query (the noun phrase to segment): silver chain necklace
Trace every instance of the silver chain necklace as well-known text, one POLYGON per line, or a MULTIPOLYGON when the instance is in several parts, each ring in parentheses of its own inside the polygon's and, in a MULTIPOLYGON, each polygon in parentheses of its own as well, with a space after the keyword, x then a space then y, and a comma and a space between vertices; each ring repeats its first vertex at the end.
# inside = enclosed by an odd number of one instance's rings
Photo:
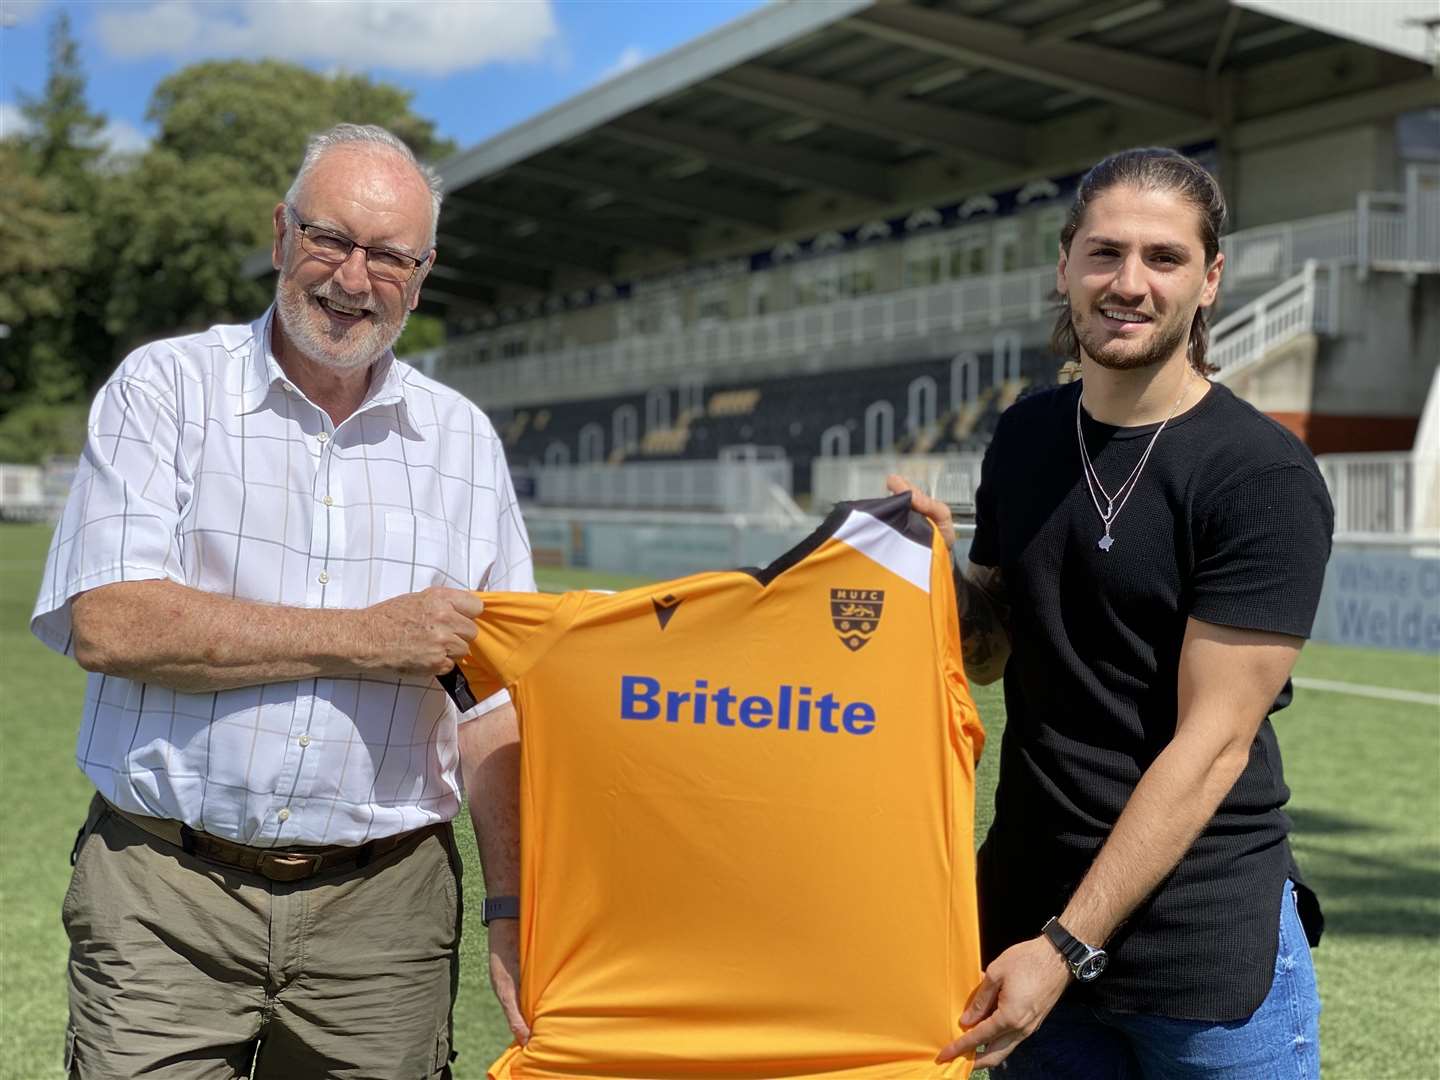
POLYGON ((1104 533, 1098 542, 1099 549, 1108 553, 1114 543, 1111 527, 1138 484, 1140 476, 1161 432, 1175 414, 1188 389, 1188 376, 1169 413, 1156 430, 1137 465, 1112 496, 1106 491, 1094 467, 1085 444, 1081 422, 1081 395, 1077 395, 1076 416, 1076 431, 1083 471, 1092 502, 1104 525, 1104 533), (1105 501, 1105 507, 1101 506, 1101 496, 1105 501))

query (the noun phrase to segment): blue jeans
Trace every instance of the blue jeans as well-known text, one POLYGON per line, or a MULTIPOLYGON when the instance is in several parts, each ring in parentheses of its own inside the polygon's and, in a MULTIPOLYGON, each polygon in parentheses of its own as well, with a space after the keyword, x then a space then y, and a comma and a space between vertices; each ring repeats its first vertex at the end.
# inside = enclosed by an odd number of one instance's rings
POLYGON ((1156 1015, 1119 1013, 1061 1001, 1033 1035, 1023 1041, 993 1075, 1001 1080, 1319 1080, 1319 1000, 1311 955, 1295 904, 1292 884, 1287 881, 1283 891, 1275 974, 1268 996, 1247 1020, 1221 1023, 1172 1019, 1156 1015))

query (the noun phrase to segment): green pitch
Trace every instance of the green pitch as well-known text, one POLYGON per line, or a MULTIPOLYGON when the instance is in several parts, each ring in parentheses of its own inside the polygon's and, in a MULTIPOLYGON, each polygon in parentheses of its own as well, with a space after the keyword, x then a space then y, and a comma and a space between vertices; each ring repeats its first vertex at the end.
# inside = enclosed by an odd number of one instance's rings
MULTIPOLYGON (((1300 689, 1296 704, 1276 718, 1290 783, 1297 858, 1325 904, 1329 929, 1315 959, 1323 997, 1322 1038, 1325 1076, 1331 1080, 1414 1080, 1440 1076, 1440 710, 1430 706, 1300 689)), ((58 912, 69 875, 68 852, 91 791, 72 759, 84 678, 72 662, 49 653, 29 636, 27 626, 49 533, 39 526, 0 526, 0 715, 5 740, 0 758, 0 807, 6 827, 0 845, 0 1080, 58 1078, 66 1008, 63 974, 67 950, 58 912)), ((474 914, 482 882, 467 821, 460 823, 469 901, 457 1022, 457 1080, 478 1080, 509 1038, 488 989, 483 930, 474 914)), ((1440 665, 1431 657, 1310 645, 1300 661, 1299 675, 1434 693, 1440 690, 1440 665)), ((991 743, 979 770, 978 832, 989 822, 1004 708, 995 687, 976 691, 991 743)), ((624 588, 640 582, 576 569, 541 572, 541 588, 624 588)))

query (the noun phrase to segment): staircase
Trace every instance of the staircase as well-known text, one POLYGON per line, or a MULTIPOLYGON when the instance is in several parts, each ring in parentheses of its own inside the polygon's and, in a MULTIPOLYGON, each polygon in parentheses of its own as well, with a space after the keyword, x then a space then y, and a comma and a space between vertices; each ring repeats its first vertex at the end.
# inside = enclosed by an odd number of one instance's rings
POLYGON ((1361 281, 1372 272, 1401 273, 1412 281, 1418 274, 1440 274, 1440 165, 1411 165, 1406 170, 1406 192, 1362 192, 1355 210, 1238 232, 1221 241, 1226 258, 1225 281, 1232 290, 1251 290, 1268 279, 1288 274, 1281 282, 1224 317, 1212 326, 1209 359, 1220 368, 1218 379, 1223 382, 1254 365, 1272 351, 1304 334, 1338 334, 1340 273, 1351 271, 1361 281))
POLYGON ((1336 292, 1340 270, 1334 263, 1324 266, 1311 259, 1300 272, 1219 321, 1212 328, 1208 360, 1219 368, 1218 380, 1224 382, 1257 363, 1277 348, 1306 333, 1331 334, 1338 332, 1336 292))

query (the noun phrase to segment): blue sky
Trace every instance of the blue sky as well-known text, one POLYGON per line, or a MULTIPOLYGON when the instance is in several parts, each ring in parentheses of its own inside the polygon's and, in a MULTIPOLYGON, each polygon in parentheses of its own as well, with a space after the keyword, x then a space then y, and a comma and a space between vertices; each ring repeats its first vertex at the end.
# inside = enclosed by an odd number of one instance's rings
POLYGON ((356 70, 414 91, 414 110, 437 121, 439 131, 467 148, 604 80, 761 6, 763 0, 284 0, 102 0, 0 0, 0 131, 9 132, 18 121, 17 92, 38 94, 46 78, 46 34, 56 11, 68 10, 80 46, 91 106, 111 120, 109 139, 117 149, 137 149, 153 131, 143 118, 153 87, 166 75, 197 60, 220 57, 273 58, 299 62, 317 71, 356 70))

